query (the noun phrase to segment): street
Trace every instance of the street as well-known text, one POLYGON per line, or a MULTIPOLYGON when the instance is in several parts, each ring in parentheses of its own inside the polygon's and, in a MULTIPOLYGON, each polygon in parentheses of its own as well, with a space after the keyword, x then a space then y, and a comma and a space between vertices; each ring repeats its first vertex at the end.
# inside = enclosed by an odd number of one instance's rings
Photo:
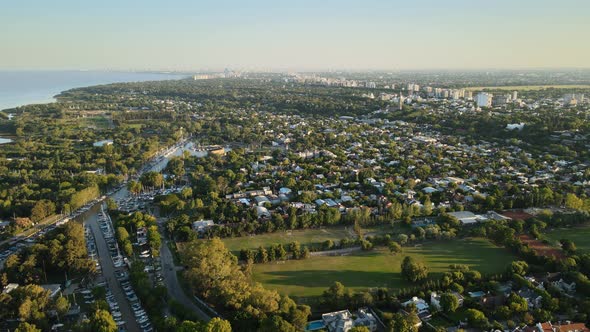
POLYGON ((209 321, 211 318, 198 307, 194 303, 193 301, 183 290, 178 279, 177 272, 179 269, 174 263, 173 255, 167 244, 168 240, 164 235, 161 228, 160 230, 162 235, 162 244, 160 254, 164 283, 171 298, 172 298, 181 304, 186 308, 194 311, 201 320, 205 321, 209 321))

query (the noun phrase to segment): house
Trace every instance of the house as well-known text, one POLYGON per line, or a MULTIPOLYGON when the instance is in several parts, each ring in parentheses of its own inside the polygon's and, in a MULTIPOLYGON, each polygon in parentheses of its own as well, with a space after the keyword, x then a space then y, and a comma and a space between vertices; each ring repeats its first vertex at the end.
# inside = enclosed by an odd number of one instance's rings
POLYGON ((51 298, 55 298, 61 291, 61 286, 58 284, 46 284, 44 285, 40 285, 41 287, 47 291, 49 291, 49 297, 51 298))
POLYGON ((257 217, 260 218, 270 218, 271 216, 271 215, 267 208, 266 208, 262 206, 257 206, 256 209, 257 217))
POLYGON ((539 332, 590 332, 590 329, 587 328, 584 323, 573 323, 568 321, 563 324, 558 323, 554 324, 550 322, 539 323, 530 331, 539 332))
POLYGON ((539 295, 534 291, 530 289, 525 289, 518 290, 517 294, 526 300, 528 305, 529 309, 532 310, 541 306, 542 297, 539 295))
POLYGON ((327 313, 322 315, 322 320, 325 326, 329 332, 346 332, 353 328, 353 323, 352 314, 348 310, 336 311, 338 312, 327 313))
POLYGON ((377 331, 377 320, 371 311, 367 308, 360 308, 355 315, 352 315, 349 310, 345 310, 323 314, 322 317, 322 321, 329 332, 346 332, 357 326, 365 326, 371 331, 377 331))
POLYGON ((213 226, 214 224, 213 220, 200 220, 192 223, 192 228, 199 233, 203 233, 204 232, 209 228, 213 226))
MULTIPOLYGON (((435 292, 431 292, 431 298, 430 302, 432 306, 438 310, 441 310, 440 299, 442 294, 439 294, 435 292)), ((458 301, 459 307, 462 307, 464 302, 464 297, 460 294, 456 292, 452 292, 450 293, 456 297, 458 301)))
POLYGON ((0 231, 2 231, 6 229, 6 228, 10 226, 11 222, 9 221, 0 221, 0 231))
POLYGON ((561 278, 559 280, 555 280, 551 281, 551 285, 556 288, 563 292, 568 293, 575 293, 576 289, 576 283, 572 281, 571 283, 568 283, 561 278))
POLYGON ((416 308, 416 313, 421 320, 428 320, 432 317, 429 310, 429 306, 426 302, 426 301, 417 297, 413 297, 412 299, 402 303, 402 307, 406 308, 407 307, 413 304, 416 308))
POLYGON ((269 200, 266 196, 261 196, 263 195, 254 197, 254 201, 255 200, 257 205, 259 206, 263 206, 267 203, 271 204, 270 198, 269 200))

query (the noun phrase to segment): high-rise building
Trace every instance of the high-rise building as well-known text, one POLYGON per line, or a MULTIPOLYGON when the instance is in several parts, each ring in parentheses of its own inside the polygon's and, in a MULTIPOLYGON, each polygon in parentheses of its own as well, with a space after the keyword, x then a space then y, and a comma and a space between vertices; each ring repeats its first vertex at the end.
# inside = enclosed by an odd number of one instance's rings
POLYGON ((469 100, 473 99, 473 96, 471 91, 467 90, 466 90, 464 94, 464 99, 469 100))
POLYGON ((400 91, 399 99, 399 103, 398 108, 399 110, 403 110, 403 108, 404 98, 402 92, 400 91))
POLYGON ((518 91, 513 91, 512 95, 512 99, 514 102, 517 98, 518 100, 518 91))
POLYGON ((491 107, 492 104, 493 94, 488 93, 484 92, 479 92, 481 93, 478 93, 476 98, 476 102, 479 107, 491 107))

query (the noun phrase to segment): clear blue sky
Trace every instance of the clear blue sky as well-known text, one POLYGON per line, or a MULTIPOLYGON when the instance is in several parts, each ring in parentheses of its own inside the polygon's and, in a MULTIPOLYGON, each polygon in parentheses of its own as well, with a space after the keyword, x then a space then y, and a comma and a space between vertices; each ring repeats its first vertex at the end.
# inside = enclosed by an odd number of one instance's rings
POLYGON ((590 67, 590 0, 402 0, 289 0, 220 0, 216 1, 182 0, 94 0, 7 0, 2 3, 0 11, 0 69, 163 69, 188 70, 234 68, 247 69, 370 69, 491 68, 590 67))

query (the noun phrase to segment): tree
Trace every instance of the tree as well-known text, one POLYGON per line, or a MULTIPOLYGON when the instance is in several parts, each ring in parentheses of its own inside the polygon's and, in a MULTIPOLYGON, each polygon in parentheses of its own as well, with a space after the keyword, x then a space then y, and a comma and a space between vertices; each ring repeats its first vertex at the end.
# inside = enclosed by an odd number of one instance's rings
POLYGON ((560 242, 562 248, 566 253, 571 254, 575 253, 577 249, 575 244, 572 240, 566 239, 561 239, 560 242))
POLYGON ((524 261, 514 261, 510 263, 508 267, 508 271, 509 273, 518 275, 523 276, 527 273, 528 269, 528 264, 524 261))
POLYGON ((98 309, 100 310, 96 310, 92 317, 91 316, 90 324, 92 331, 105 332, 113 332, 117 331, 117 327, 116 323, 110 313, 106 310, 98 309))
POLYGON ((415 324, 420 321, 417 316, 411 313, 409 316, 406 316, 398 313, 394 313, 389 324, 390 328, 390 331, 401 332, 414 332, 419 331, 415 324))
POLYGON ((349 330, 349 332, 370 332, 369 328, 365 326, 356 326, 349 330))
POLYGON ((571 193, 567 193, 565 200, 565 205, 567 208, 579 210, 583 208, 584 204, 584 201, 580 198, 578 198, 575 194, 571 193))
POLYGON ((26 322, 21 322, 15 330, 15 332, 41 332, 42 330, 38 328, 33 324, 30 324, 26 322))
POLYGON ((394 241, 390 241, 388 244, 388 246, 390 253, 394 255, 402 252, 402 248, 398 243, 394 241))
POLYGON ((232 330, 230 323, 227 321, 217 317, 216 317, 212 319, 206 324, 204 331, 207 332, 231 332, 232 330))
POLYGON ((424 264, 419 262, 415 262, 411 256, 406 256, 402 262, 401 267, 401 271, 402 277, 409 281, 414 282, 420 281, 426 279, 428 276, 428 272, 427 268, 424 264))
POLYGON ((40 200, 35 203, 35 204, 31 211, 31 220, 34 222, 38 222, 45 218, 54 214, 55 212, 55 204, 52 202, 48 200, 40 200))
POLYGON ((459 306, 459 302, 457 298, 454 294, 450 293, 443 293, 440 299, 440 303, 442 311, 448 314, 456 311, 459 306))
POLYGON ((335 281, 322 295, 324 301, 332 306, 337 307, 341 305, 346 295, 347 295, 346 290, 343 284, 337 281, 335 281))
POLYGON ((486 327, 488 325, 488 321, 486 317, 483 312, 480 311, 475 309, 467 309, 465 315, 467 319, 469 325, 473 327, 482 329, 486 327))
POLYGON ((297 332, 297 329, 291 324, 285 320, 281 316, 273 315, 263 320, 260 327, 259 332, 274 332, 278 331, 285 332, 297 332))
POLYGON ((55 308, 57 312, 60 316, 62 316, 66 314, 70 308, 70 304, 66 297, 61 296, 55 300, 55 308))

